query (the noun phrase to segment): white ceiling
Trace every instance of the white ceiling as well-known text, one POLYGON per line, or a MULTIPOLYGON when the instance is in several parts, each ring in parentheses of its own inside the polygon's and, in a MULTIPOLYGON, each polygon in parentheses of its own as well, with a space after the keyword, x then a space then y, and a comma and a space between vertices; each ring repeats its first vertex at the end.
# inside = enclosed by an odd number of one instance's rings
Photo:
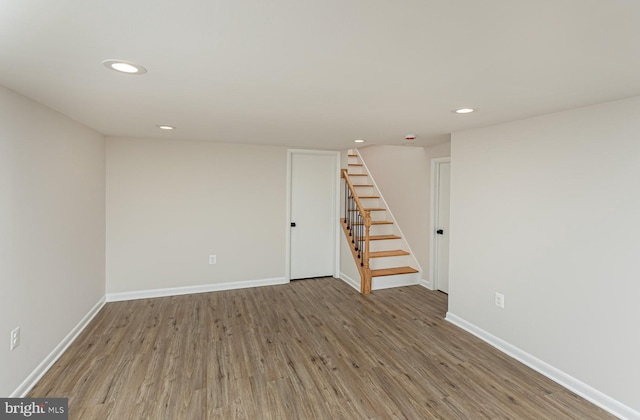
POLYGON ((224 0, 0 0, 0 83, 107 135, 268 144, 321 148, 348 148, 356 138, 366 139, 368 144, 402 144, 405 133, 417 134, 419 146, 441 142, 451 132, 633 96, 640 95, 640 0, 627 0, 224 0), (111 57, 145 65, 149 73, 133 77, 106 69, 101 62, 111 57), (479 109, 475 114, 457 115, 451 110, 468 106, 479 109), (162 132, 156 124, 176 125, 176 131, 162 132))

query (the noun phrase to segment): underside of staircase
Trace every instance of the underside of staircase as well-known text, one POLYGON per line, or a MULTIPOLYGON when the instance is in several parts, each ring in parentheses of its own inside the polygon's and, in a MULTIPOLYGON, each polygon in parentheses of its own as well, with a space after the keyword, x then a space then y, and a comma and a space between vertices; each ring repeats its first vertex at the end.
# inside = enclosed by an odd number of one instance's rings
POLYGON ((342 225, 361 277, 360 292, 366 294, 373 290, 401 286, 409 284, 417 284, 420 277, 420 271, 414 267, 417 263, 400 231, 366 168, 359 154, 354 150, 349 150, 348 155, 348 168, 344 170, 342 175, 345 180, 345 188, 351 191, 354 197, 351 205, 346 204, 342 225), (361 213, 361 217, 354 217, 354 213, 361 213))

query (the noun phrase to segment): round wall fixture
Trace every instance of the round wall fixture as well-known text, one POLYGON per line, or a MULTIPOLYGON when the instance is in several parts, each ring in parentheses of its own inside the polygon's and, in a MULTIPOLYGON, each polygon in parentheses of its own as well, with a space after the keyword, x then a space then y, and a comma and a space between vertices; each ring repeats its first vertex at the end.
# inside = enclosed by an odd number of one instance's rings
POLYGON ((363 143, 366 141, 362 139, 357 139, 353 141, 356 143, 363 143))
POLYGON ((156 127, 163 130, 174 130, 175 128, 174 126, 166 125, 157 125, 156 127))
POLYGON ((143 66, 133 63, 121 60, 113 59, 107 59, 102 62, 106 67, 112 70, 128 74, 138 75, 146 73, 147 71, 143 66))
POLYGON ((461 108, 456 110, 453 112, 460 114, 464 114, 471 113, 475 111, 475 109, 471 108, 461 108))
POLYGON ((414 134, 409 134, 405 136, 405 140, 410 141, 412 141, 416 139, 416 135, 414 134))

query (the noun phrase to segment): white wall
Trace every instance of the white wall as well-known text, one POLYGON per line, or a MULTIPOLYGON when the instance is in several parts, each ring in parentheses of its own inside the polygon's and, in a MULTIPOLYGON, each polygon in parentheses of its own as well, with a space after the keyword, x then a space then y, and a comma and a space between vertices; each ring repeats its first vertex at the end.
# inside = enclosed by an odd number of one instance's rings
POLYGON ((640 411, 640 304, 640 117, 640 97, 459 133, 452 134, 450 280, 449 312, 494 335, 635 410, 640 411), (493 305, 496 291, 505 294, 505 310, 493 305))
POLYGON ((340 278, 359 291, 360 287, 361 279, 357 264, 354 258, 346 235, 345 234, 343 229, 341 227, 340 250, 340 278))
POLYGON ((0 397, 11 395, 63 339, 104 296, 105 190, 105 160, 103 136, 76 123, 61 115, 5 88, 0 86, 0 373, 0 397), (10 330, 21 326, 21 344, 13 351, 9 351, 10 330))
POLYGON ((286 187, 287 149, 282 147, 258 146, 183 141, 107 138, 107 294, 278 278, 285 277, 286 187), (217 254, 217 265, 208 265, 208 254, 217 254))
POLYGON ((420 265, 423 270, 423 279, 428 280, 430 253, 430 201, 431 179, 431 159, 437 157, 445 157, 450 156, 450 142, 424 148, 420 147, 392 146, 379 145, 364 147, 359 149, 363 159, 406 238, 420 265))

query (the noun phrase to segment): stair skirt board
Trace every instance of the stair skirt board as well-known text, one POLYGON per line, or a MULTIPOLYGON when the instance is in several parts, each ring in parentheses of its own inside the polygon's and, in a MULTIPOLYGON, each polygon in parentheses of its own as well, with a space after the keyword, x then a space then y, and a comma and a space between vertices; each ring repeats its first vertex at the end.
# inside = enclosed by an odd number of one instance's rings
POLYGON ((340 274, 339 278, 342 280, 354 289, 359 292, 360 292, 360 279, 354 279, 342 272, 340 272, 340 274))

